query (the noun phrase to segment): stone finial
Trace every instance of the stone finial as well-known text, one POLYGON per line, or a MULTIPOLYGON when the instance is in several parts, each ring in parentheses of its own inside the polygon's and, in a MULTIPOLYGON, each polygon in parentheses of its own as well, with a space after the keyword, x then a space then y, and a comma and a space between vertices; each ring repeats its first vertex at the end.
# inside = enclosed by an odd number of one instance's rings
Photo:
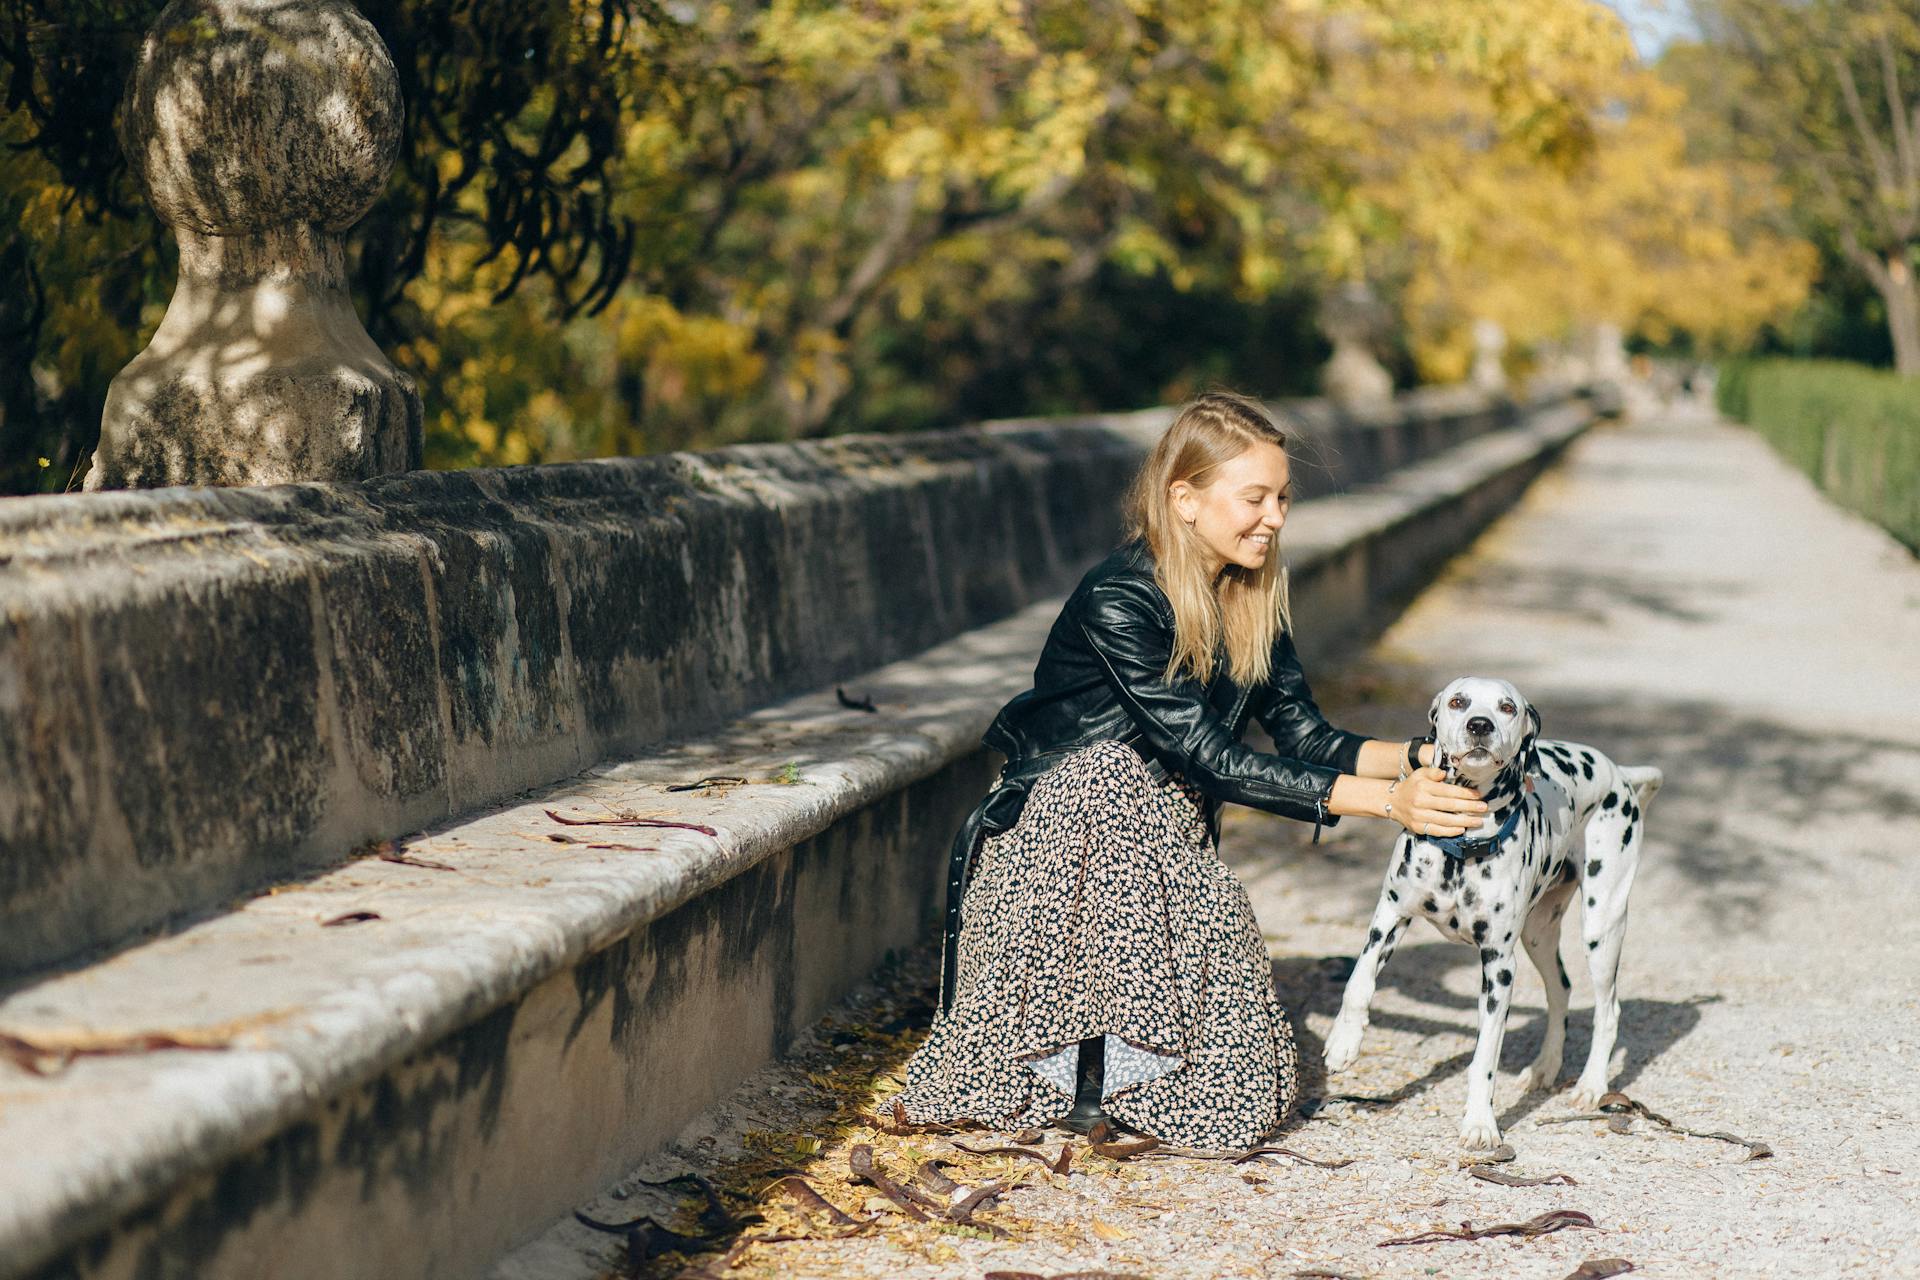
POLYGON ((1474 388, 1492 396, 1504 395, 1508 389, 1508 381, 1502 360, 1507 343, 1507 337, 1501 325, 1494 321, 1484 318, 1475 322, 1473 329, 1475 355, 1469 374, 1469 382, 1474 388))
POLYGON ((1330 400, 1344 407, 1378 406, 1392 400, 1392 377, 1373 354, 1372 344, 1384 321, 1383 309, 1370 287, 1363 282, 1348 282, 1323 298, 1319 310, 1319 326, 1335 349, 1321 373, 1322 388, 1330 400))
POLYGON ((1608 320, 1593 324, 1589 337, 1591 356, 1591 376, 1597 381, 1622 381, 1629 374, 1629 364, 1620 326, 1608 320))
POLYGON ((421 407, 414 381, 387 360, 362 326, 346 291, 343 235, 377 199, 396 157, 404 117, 393 64, 378 33, 346 0, 173 0, 148 33, 121 110, 121 142, 153 205, 179 241, 179 277, 174 296, 150 343, 112 381, 87 489, 358 479, 421 465, 421 407))

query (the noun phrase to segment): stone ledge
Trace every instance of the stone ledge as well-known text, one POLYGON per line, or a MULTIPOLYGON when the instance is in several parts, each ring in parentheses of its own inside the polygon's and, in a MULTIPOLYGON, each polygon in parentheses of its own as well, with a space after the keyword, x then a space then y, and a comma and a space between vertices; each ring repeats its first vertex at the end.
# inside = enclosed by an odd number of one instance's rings
MULTIPOLYGON (((410 474, 361 483, 11 499, 0 508, 0 871, 0 977, 46 967, 219 906, 235 896, 327 864, 362 842, 418 828, 670 738, 698 733, 747 708, 899 659, 1063 590, 1118 534, 1116 499, 1170 410, 1098 418, 1030 421, 903 437, 873 436, 490 471, 410 474)), ((1416 395, 1378 418, 1350 419, 1311 403, 1282 405, 1337 466, 1318 478, 1324 491, 1510 420, 1513 406, 1449 390, 1416 395)))
MULTIPOLYGON (((723 732, 589 771, 559 787, 438 829, 409 848, 447 871, 364 858, 266 894, 189 929, 26 988, 0 1004, 0 1027, 17 1036, 207 1033, 230 1048, 81 1058, 48 1079, 7 1073, 0 1139, 0 1276, 467 1276, 667 1137, 733 1080, 762 1063, 891 948, 912 944, 932 921, 950 830, 992 774, 978 738, 997 706, 1022 687, 1059 603, 1054 599, 846 683, 877 712, 849 711, 830 688, 737 717, 723 732), (588 817, 611 808, 704 824, 716 832, 558 825, 546 810, 588 817), (682 793, 664 789, 718 773, 749 781, 682 793), (322 923, 359 910, 381 918, 332 928, 322 923)), ((1418 563, 1455 548, 1585 425, 1585 411, 1568 406, 1406 470, 1376 489, 1302 504, 1290 554, 1314 636, 1349 632, 1373 605, 1367 574, 1395 582, 1398 539, 1422 540, 1418 563)))

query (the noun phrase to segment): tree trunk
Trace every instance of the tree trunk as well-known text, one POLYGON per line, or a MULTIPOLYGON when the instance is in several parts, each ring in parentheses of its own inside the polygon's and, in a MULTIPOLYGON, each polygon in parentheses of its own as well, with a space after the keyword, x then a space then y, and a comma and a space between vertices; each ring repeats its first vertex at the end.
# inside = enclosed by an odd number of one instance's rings
POLYGON ((1920 292, 1903 247, 1883 260, 1876 254, 1863 254, 1857 259, 1885 304, 1894 353, 1896 372, 1905 377, 1920 377, 1920 292))
POLYGON ((1903 257, 1888 263, 1887 279, 1881 290, 1887 309, 1897 372, 1906 377, 1920 376, 1920 290, 1916 289, 1914 273, 1903 257))

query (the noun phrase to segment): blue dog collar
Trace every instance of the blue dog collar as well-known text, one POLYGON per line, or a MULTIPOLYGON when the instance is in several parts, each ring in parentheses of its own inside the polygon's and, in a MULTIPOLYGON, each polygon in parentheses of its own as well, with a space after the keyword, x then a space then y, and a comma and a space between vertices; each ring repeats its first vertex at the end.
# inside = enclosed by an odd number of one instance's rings
POLYGON ((1524 797, 1517 797, 1501 827, 1491 836, 1474 838, 1463 835, 1452 837, 1427 837, 1427 842, 1439 848, 1444 855, 1457 861, 1466 861, 1486 855, 1507 839, 1517 827, 1524 801, 1524 797))

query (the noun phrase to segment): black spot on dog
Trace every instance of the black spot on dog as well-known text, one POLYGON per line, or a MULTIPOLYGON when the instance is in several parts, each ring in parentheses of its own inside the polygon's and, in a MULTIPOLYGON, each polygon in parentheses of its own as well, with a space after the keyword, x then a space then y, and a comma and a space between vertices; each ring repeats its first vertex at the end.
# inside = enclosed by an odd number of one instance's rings
POLYGON ((1450 915, 1448 919, 1448 928, 1458 930, 1458 919, 1457 915, 1450 915))
POLYGON ((1480 875, 1483 880, 1490 880, 1492 877, 1492 870, 1491 866, 1483 866, 1481 870, 1480 875))
POLYGON ((1493 988, 1493 984, 1491 979, 1483 975, 1482 986, 1482 990, 1483 994, 1491 992, 1493 988))
POLYGON ((1503 941, 1507 943, 1511 943, 1513 939, 1513 935, 1512 931, 1507 931, 1504 936, 1503 941))
POLYGON ((1480 958, 1483 965, 1488 964, 1498 959, 1500 954, 1498 950, 1491 948, 1482 948, 1480 951, 1480 958))
POLYGON ((1493 1013, 1497 1011, 1498 1003, 1497 995, 1489 994, 1486 999, 1486 1009, 1488 1013, 1493 1013))
POLYGON ((1476 943, 1484 942, 1488 929, 1488 922, 1484 920, 1474 922, 1472 934, 1476 943))
POLYGON ((1472 908, 1478 900, 1477 894, 1470 886, 1463 891, 1462 898, 1462 904, 1466 907, 1472 908))
POLYGON ((1621 846, 1624 849, 1630 844, 1634 834, 1633 824, 1629 823, 1622 833, 1621 846))
POLYGON ((1367 946, 1374 946, 1380 941, 1382 934, 1378 928, 1370 928, 1368 933, 1367 946))
POLYGON ((1596 949, 1600 943, 1600 939, 1592 939, 1587 942, 1587 949, 1592 950, 1596 949))
POLYGON ((1588 780, 1594 779, 1594 770, 1590 761, 1583 759, 1580 766, 1584 777, 1588 780))
POLYGON ((1580 758, 1583 763, 1590 764, 1594 762, 1595 758, 1591 751, 1583 749, 1580 753, 1580 758))
POLYGON ((1604 810, 1612 810, 1619 802, 1620 798, 1618 793, 1609 791, 1602 800, 1601 807, 1604 810))
POLYGON ((1586 869, 1587 876, 1592 877, 1600 874, 1603 865, 1601 860, 1597 859, 1593 859, 1588 861, 1586 869))
POLYGON ((1423 903, 1423 910, 1430 914, 1436 914, 1438 909, 1438 904, 1434 897, 1428 896, 1423 903))
POLYGON ((1588 908, 1592 908, 1596 906, 1596 899, 1593 895, 1586 898, 1586 905, 1588 908))
POLYGON ((1390 901, 1398 903, 1399 899, 1399 896, 1396 890, 1390 889, 1387 892, 1387 896, 1390 901))
POLYGON ((1513 976, 1511 970, 1503 968, 1498 973, 1497 977, 1500 984, 1504 986, 1511 985, 1513 976))

